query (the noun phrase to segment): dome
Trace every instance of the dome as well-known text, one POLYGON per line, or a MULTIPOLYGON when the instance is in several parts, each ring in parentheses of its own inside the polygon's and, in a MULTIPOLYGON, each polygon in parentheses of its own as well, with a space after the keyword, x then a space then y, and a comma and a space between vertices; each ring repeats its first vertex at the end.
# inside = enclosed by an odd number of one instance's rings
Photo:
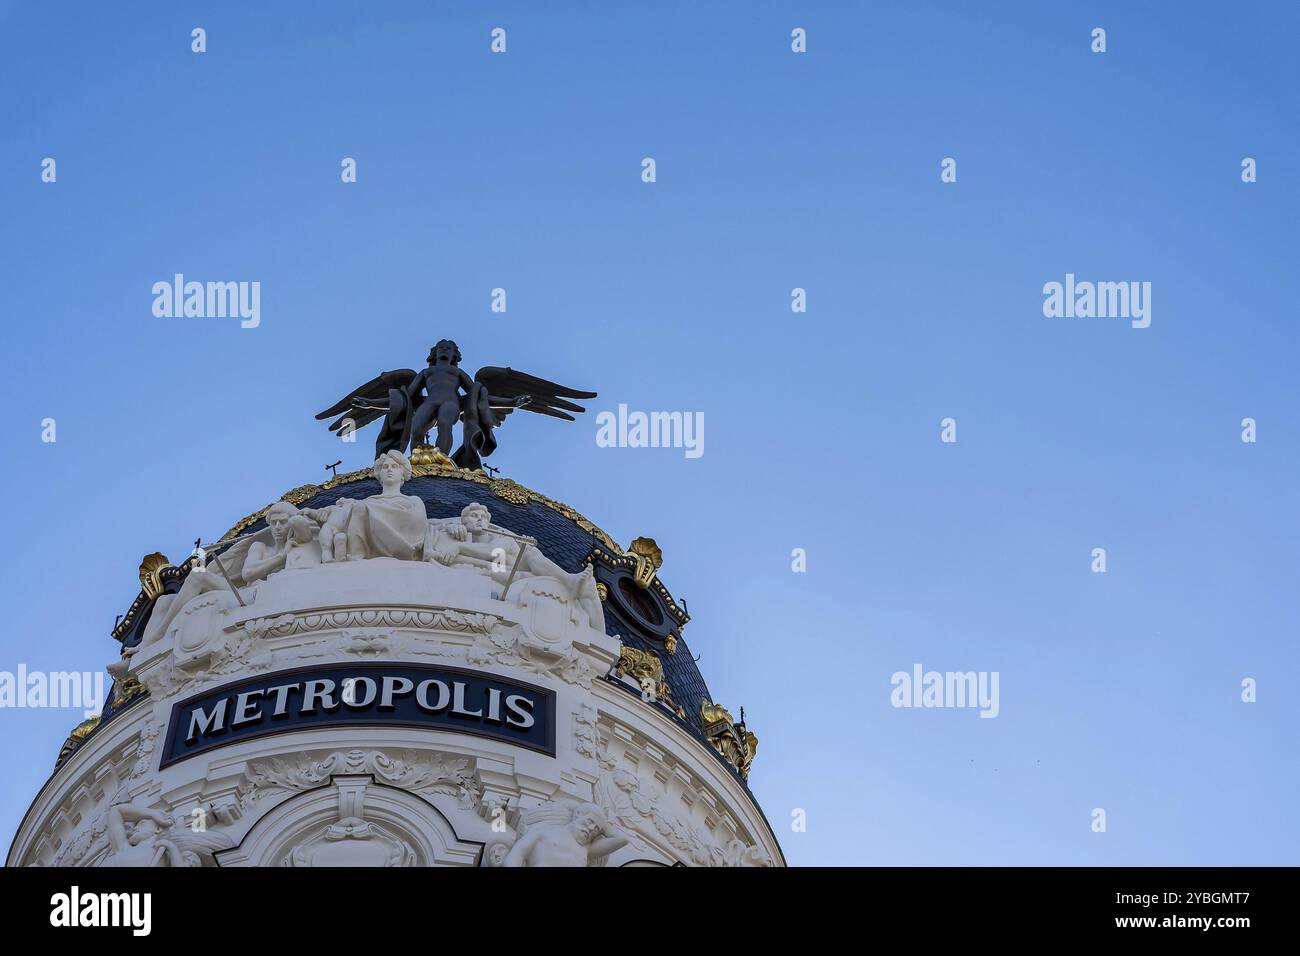
MULTIPOLYGON (((574 572, 591 563, 605 603, 607 633, 620 639, 625 646, 655 654, 662 661, 663 679, 676 718, 696 736, 710 739, 702 707, 713 699, 681 632, 690 615, 680 608, 655 572, 660 559, 652 540, 646 539, 656 554, 648 558, 622 548, 607 533, 570 507, 508 479, 490 478, 482 472, 460 469, 434 454, 412 455, 413 475, 402 487, 403 493, 420 497, 430 519, 457 517, 466 505, 476 502, 488 506, 493 522, 517 534, 533 538, 544 553, 567 571, 574 572), (656 564, 646 574, 646 564, 656 564)), ((338 475, 320 485, 303 485, 286 492, 280 499, 302 508, 323 508, 343 498, 364 498, 378 493, 381 487, 369 468, 338 475)), ((128 648, 138 641, 148 623, 149 586, 145 588, 112 634, 128 648)), ((223 542, 265 528, 268 505, 235 524, 222 538, 223 542)), ((179 568, 152 569, 160 594, 176 590, 189 562, 179 568)), ((120 694, 113 694, 103 717, 107 721, 120 694)))
POLYGON ((758 738, 711 697, 681 631, 690 618, 657 576, 664 557, 653 539, 639 536, 625 547, 569 506, 509 480, 462 468, 422 445, 409 456, 387 451, 369 468, 296 488, 235 524, 220 540, 177 566, 156 552, 139 564, 140 592, 113 632, 122 650, 108 704, 71 733, 9 850, 11 863, 45 866, 401 866, 780 866, 781 848, 746 782, 758 738), (176 825, 196 814, 206 822, 199 830, 176 825))
MULTIPOLYGON (((415 475, 401 487, 403 492, 423 499, 429 519, 457 517, 466 505, 477 502, 488 506, 493 522, 517 534, 534 538, 543 552, 567 571, 577 572, 586 564, 594 564, 597 581, 602 584, 606 607, 606 632, 623 640, 626 645, 658 654, 663 661, 664 679, 681 711, 679 717, 697 734, 704 735, 701 704, 712 698, 680 631, 690 616, 680 609, 657 576, 649 587, 628 586, 635 559, 619 561, 628 554, 608 534, 571 508, 507 479, 491 479, 481 473, 427 463, 415 465, 415 475)), ((379 493, 380 485, 367 469, 338 476, 320 486, 305 486, 289 492, 283 499, 303 508, 323 508, 345 497, 362 498, 379 493)), ((265 526, 265 509, 237 524, 225 537, 257 530, 265 526)))

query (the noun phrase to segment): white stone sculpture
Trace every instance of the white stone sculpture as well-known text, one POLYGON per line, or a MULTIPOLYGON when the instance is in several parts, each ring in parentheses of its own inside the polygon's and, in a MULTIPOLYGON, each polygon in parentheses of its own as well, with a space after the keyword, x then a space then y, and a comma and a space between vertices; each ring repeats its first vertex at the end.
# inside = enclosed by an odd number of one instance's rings
POLYGON ((521 820, 521 833, 500 865, 507 867, 585 867, 617 850, 628 843, 627 837, 613 829, 601 808, 591 803, 568 804, 559 802, 546 804, 525 813, 521 820))
POLYGON ((111 845, 110 854, 101 865, 123 867, 154 867, 163 866, 182 867, 186 865, 182 852, 175 842, 163 836, 161 831, 173 828, 174 820, 164 812, 126 803, 109 808, 107 830, 111 845), (133 826, 128 834, 128 824, 133 826))
POLYGON ((484 850, 481 864, 483 867, 496 868, 504 866, 511 847, 510 843, 503 841, 495 841, 487 845, 484 850))
POLYGON ((220 560, 225 573, 215 566, 191 569, 176 595, 163 595, 157 599, 148 625, 139 644, 124 651, 130 657, 165 636, 178 614, 195 598, 216 591, 230 592, 231 587, 239 587, 242 600, 248 601, 254 593, 244 588, 285 567, 291 519, 301 513, 293 504, 281 501, 270 506, 266 514, 267 528, 234 544, 222 554, 220 560))
POLYGON ((285 550, 284 570, 298 570, 317 566, 323 563, 322 545, 318 539, 319 529, 308 515, 299 513, 290 519, 288 539, 285 550))
POLYGON ((129 658, 167 636, 186 657, 213 653, 204 636, 224 629, 209 619, 257 602, 258 584, 283 572, 309 572, 323 565, 380 558, 431 563, 453 569, 469 568, 489 578, 497 588, 495 596, 525 608, 528 625, 545 643, 564 643, 573 625, 604 632, 604 615, 591 566, 569 573, 541 552, 536 543, 492 524, 490 511, 480 502, 465 506, 459 518, 428 520, 423 500, 399 490, 412 473, 410 461, 399 452, 388 452, 375 462, 373 473, 383 486, 380 493, 364 499, 342 499, 323 509, 302 509, 281 500, 266 511, 267 528, 236 542, 202 568, 191 569, 178 594, 159 597, 140 644, 125 651, 129 658), (180 615, 204 611, 191 622, 180 615), (574 617, 572 609, 579 609, 586 618, 574 617))
POLYGON ((585 611, 591 626, 603 632, 604 618, 592 568, 587 566, 577 573, 567 572, 544 555, 534 542, 524 541, 491 523, 491 513, 483 504, 475 502, 463 508, 459 521, 453 518, 433 523, 441 533, 435 541, 435 558, 444 564, 476 567, 488 574, 498 583, 505 585, 514 570, 516 580, 531 577, 545 577, 553 579, 564 589, 566 599, 574 602, 585 611), (524 556, 519 560, 521 548, 524 556))
POLYGON ((343 499, 319 513, 324 518, 320 533, 320 544, 324 561, 354 560, 383 557, 404 560, 433 560, 432 531, 427 518, 424 502, 416 496, 402 494, 400 488, 412 475, 412 465, 401 452, 389 451, 376 460, 373 473, 383 486, 380 494, 363 499, 343 499))

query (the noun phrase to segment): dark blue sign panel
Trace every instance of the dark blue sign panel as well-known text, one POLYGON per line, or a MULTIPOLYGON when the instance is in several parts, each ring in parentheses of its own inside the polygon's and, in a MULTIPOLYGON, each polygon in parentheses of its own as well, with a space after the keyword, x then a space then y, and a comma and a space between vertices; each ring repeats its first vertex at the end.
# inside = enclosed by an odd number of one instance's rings
POLYGON ((270 674, 218 688, 174 705, 161 766, 226 745, 273 734, 321 727, 378 725, 435 728, 493 738, 555 756, 555 696, 552 691, 481 672, 421 665, 368 663, 329 665, 270 674))

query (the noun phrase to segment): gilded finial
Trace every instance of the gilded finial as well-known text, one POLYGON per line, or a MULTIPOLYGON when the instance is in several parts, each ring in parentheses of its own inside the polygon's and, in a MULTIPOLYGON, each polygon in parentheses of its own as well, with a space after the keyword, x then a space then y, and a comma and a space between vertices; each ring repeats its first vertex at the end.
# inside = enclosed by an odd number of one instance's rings
POLYGON ((97 714, 81 722, 70 732, 61 749, 55 764, 56 768, 95 730, 100 721, 100 715, 97 714))
POLYGON ((632 541, 626 553, 635 560, 634 581, 640 588, 648 588, 653 581, 657 570, 663 563, 662 551, 653 538, 639 537, 632 541))
POLYGON ((144 557, 141 562, 138 573, 142 588, 148 598, 153 599, 159 596, 163 590, 160 574, 163 569, 171 566, 170 560, 160 552, 154 552, 144 557))
POLYGON ((731 715, 725 708, 704 699, 701 703, 701 718, 704 724, 705 735, 716 750, 735 767, 742 777, 747 778, 758 746, 758 737, 746 728, 743 715, 739 723, 733 723, 731 715))

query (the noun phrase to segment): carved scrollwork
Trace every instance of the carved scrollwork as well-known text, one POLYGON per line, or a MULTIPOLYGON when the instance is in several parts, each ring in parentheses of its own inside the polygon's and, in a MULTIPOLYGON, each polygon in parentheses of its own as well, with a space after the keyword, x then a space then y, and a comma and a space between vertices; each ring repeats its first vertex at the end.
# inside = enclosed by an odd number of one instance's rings
POLYGON ((490 634, 479 637, 465 652, 465 661, 472 666, 485 666, 493 663, 518 667, 532 673, 549 675, 588 690, 597 673, 587 659, 570 645, 555 645, 531 638, 521 627, 503 627, 490 634))
POLYGON ((157 669, 145 675, 144 682, 150 694, 160 699, 172 696, 186 690, 205 686, 230 677, 269 670, 274 662, 274 657, 262 649, 255 630, 240 628, 229 642, 215 651, 207 661, 207 668, 196 662, 187 668, 177 663, 174 657, 170 657, 157 669))
POLYGON ((481 788, 470 758, 449 758, 442 755, 403 750, 392 754, 381 750, 354 750, 332 752, 325 757, 271 758, 250 763, 237 791, 240 808, 245 808, 268 795, 281 791, 297 792, 326 785, 332 776, 370 774, 383 783, 414 792, 440 793, 455 796, 460 807, 469 809, 481 798, 481 788))
POLYGON ((596 803, 602 807, 611 821, 630 833, 641 843, 665 843, 691 863, 700 866, 773 866, 770 856, 763 848, 732 839, 724 846, 720 846, 678 815, 662 788, 619 763, 611 754, 600 738, 595 708, 583 703, 573 714, 574 746, 578 753, 595 761, 600 770, 593 792, 596 803))
POLYGON ((326 827, 313 839, 293 849, 280 864, 285 867, 350 866, 411 867, 415 865, 416 853, 408 842, 387 832, 385 828, 357 817, 345 817, 326 827))
POLYGON ((319 613, 278 615, 272 618, 257 618, 244 623, 243 628, 261 638, 277 638, 337 629, 374 628, 438 630, 460 633, 486 634, 496 626, 500 620, 497 616, 451 609, 375 608, 352 608, 319 613))

